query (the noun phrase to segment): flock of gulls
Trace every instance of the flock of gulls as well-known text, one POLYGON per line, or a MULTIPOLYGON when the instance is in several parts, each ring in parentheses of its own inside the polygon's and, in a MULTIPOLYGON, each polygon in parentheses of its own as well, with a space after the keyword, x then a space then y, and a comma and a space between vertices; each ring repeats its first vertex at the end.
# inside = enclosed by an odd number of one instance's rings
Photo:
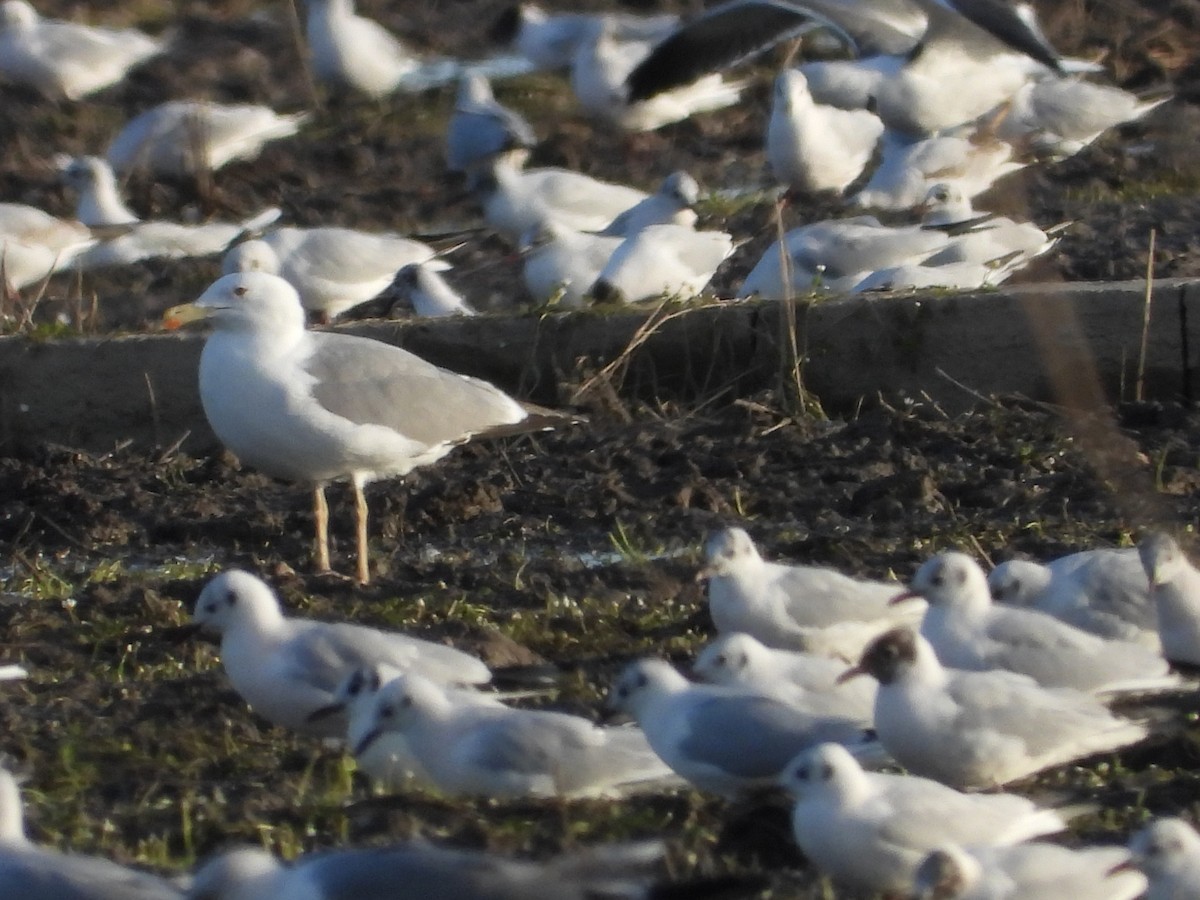
MULTIPOLYGON (((225 570, 202 589, 193 623, 216 637, 227 678, 257 716, 315 739, 341 741, 367 775, 393 792, 421 784, 448 795, 490 798, 622 798, 686 786, 733 800, 781 787, 792 795, 794 841, 814 867, 848 889, 927 898, 1200 898, 1200 835, 1183 819, 1151 820, 1122 847, 1069 847, 1044 841, 1087 809, 1037 804, 1004 788, 1049 769, 1150 740, 1159 726, 1113 711, 1118 700, 1197 689, 1176 667, 1200 665, 1200 574, 1169 535, 1150 533, 1133 548, 1088 550, 1044 565, 1013 560, 987 575, 970 555, 944 551, 925 562, 906 585, 855 579, 833 570, 765 561, 744 529, 727 528, 707 538, 703 571, 716 637, 686 674, 660 658, 635 660, 611 683, 606 707, 634 724, 615 724, 513 703, 522 696, 492 689, 490 668, 461 650, 398 633, 287 616, 267 583, 247 571, 225 570)), ((861 181, 851 205, 921 209, 920 223, 890 228, 867 216, 811 224, 784 235, 744 279, 743 295, 940 283, 938 269, 981 284, 1001 277, 1054 244, 1038 227, 975 211, 970 200, 1033 148, 1060 157, 1155 104, 1069 74, 1094 67, 1058 58, 1029 17, 993 0, 873 0, 869 3, 735 0, 690 21, 547 13, 527 4, 513 9, 499 29, 532 68, 570 69, 572 87, 586 113, 622 129, 646 130, 737 101, 741 84, 723 73, 747 55, 800 34, 849 48, 854 59, 802 64, 779 75, 766 141, 773 176, 793 191, 844 190, 861 181)), ((63 266, 117 266, 145 256, 225 255, 226 272, 196 301, 169 310, 171 323, 204 319, 214 326, 200 361, 200 396, 214 432, 248 466, 314 488, 317 569, 330 569, 325 484, 349 480, 356 494, 358 581, 371 578, 365 484, 436 462, 464 440, 584 424, 370 339, 306 328, 309 312, 333 317, 395 283, 463 313, 435 249, 400 235, 278 226, 273 208, 240 223, 142 222, 121 199, 118 174, 142 166, 168 177, 249 154, 308 125, 308 116, 176 101, 138 116, 101 155, 60 160, 63 180, 79 195, 78 222, 39 221, 36 209, 6 204, 4 248, 4 276, 16 290, 63 266), (60 227, 71 230, 60 245, 36 242, 60 227)), ((487 226, 523 250, 530 293, 574 305, 594 296, 634 299, 699 291, 734 247, 730 234, 694 230, 699 185, 679 171, 652 195, 564 170, 524 168, 535 134, 518 113, 500 107, 478 71, 420 57, 342 0, 309 0, 306 32, 314 77, 374 97, 461 79, 446 159, 477 191, 487 226)), ((755 889, 720 878, 658 884, 659 842, 602 847, 537 864, 426 844, 330 851, 285 863, 259 848, 228 850, 174 881, 28 842, 16 780, 0 771, 0 896, 38 900, 483 898, 707 896, 755 889)), ((0 5, 0 75, 62 99, 83 99, 166 46, 142 34, 43 20, 22 0, 0 5)))

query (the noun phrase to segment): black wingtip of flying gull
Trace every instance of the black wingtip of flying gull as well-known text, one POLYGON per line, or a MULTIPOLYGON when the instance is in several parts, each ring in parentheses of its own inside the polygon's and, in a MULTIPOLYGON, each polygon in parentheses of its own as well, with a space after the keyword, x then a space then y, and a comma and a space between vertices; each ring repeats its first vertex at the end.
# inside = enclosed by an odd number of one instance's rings
POLYGON ((735 65, 781 42, 815 27, 824 26, 834 30, 850 44, 854 43, 840 27, 800 5, 774 0, 735 0, 715 8, 683 26, 659 43, 650 54, 631 72, 626 81, 627 98, 632 103, 647 99, 667 90, 690 83, 703 76, 735 65))
POLYGON ((1026 3, 1011 4, 1003 0, 943 0, 961 15, 1009 47, 1027 55, 1060 75, 1065 74, 1060 56, 1042 32, 1034 16, 1032 8, 1026 3))

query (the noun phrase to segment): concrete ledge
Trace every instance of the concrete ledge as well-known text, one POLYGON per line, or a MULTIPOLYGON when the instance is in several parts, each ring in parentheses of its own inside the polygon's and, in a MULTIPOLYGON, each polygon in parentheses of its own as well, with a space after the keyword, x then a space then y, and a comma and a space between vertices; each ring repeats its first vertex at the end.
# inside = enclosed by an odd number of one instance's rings
MULTIPOLYGON (((1019 286, 986 293, 884 296, 795 302, 794 317, 806 384, 828 410, 850 410, 863 398, 926 395, 951 410, 972 405, 972 393, 1020 392, 1034 398, 1083 405, 1132 396, 1144 311, 1144 282, 1019 286)), ((125 440, 146 447, 169 445, 183 437, 188 450, 201 450, 215 443, 198 401, 196 374, 203 334, 157 335, 37 342, 19 337, 0 338, 0 452, 12 453, 46 441, 102 452, 125 440)), ((619 357, 648 320, 647 310, 608 313, 555 313, 440 321, 354 323, 345 330, 397 344, 439 364, 488 379, 512 392, 551 405, 568 401, 567 384, 619 357)), ((743 394, 777 383, 787 328, 784 304, 761 302, 692 308, 665 319, 631 355, 616 384, 626 396, 693 398, 724 390, 743 394)), ((1147 397, 1191 399, 1200 344, 1200 281, 1164 280, 1154 284, 1147 352, 1147 397)))

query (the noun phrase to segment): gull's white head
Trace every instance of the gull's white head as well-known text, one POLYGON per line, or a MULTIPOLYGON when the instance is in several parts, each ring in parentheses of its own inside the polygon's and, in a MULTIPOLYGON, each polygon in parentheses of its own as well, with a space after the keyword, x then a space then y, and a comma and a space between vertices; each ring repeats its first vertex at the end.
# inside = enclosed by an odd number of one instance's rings
POLYGON ((946 845, 929 853, 918 867, 915 876, 916 896, 922 900, 953 900, 965 895, 982 875, 982 867, 976 859, 956 845, 946 845))
POLYGON ((297 291, 285 280, 268 272, 248 271, 224 275, 212 284, 196 301, 169 309, 163 316, 168 325, 178 325, 201 319, 211 320, 218 332, 245 332, 277 338, 285 338, 305 330, 305 314, 297 291))
POLYGON ((834 743, 824 743, 803 752, 785 767, 781 776, 783 787, 798 800, 802 801, 825 797, 850 799, 866 790, 867 781, 861 766, 844 746, 834 743))
POLYGON ((376 691, 373 704, 365 718, 364 733, 351 749, 355 756, 360 756, 386 732, 405 732, 427 716, 436 715, 450 706, 450 701, 442 688, 428 679, 416 673, 409 672, 402 674, 383 685, 376 691))
MULTIPOLYGON (((1170 881, 1189 871, 1194 879, 1200 872, 1200 836, 1190 824, 1179 818, 1161 818, 1150 823, 1132 837, 1129 846, 1131 857, 1130 863, 1116 868, 1126 868, 1130 865, 1139 869, 1147 876, 1153 886, 1158 881, 1170 881)), ((1189 890, 1189 897, 1195 888, 1194 883, 1189 890)))
POLYGON ((258 239, 252 239, 237 244, 227 252, 222 261, 222 274, 226 275, 241 272, 255 271, 278 275, 281 269, 281 263, 278 255, 269 243, 258 239))
POLYGON ((659 188, 659 194, 669 198, 677 204, 681 210, 692 207, 698 202, 700 193, 698 182, 687 171, 676 171, 667 176, 659 188))
POLYGON ((1038 595, 1049 585, 1052 575, 1051 571, 1047 566, 1028 560, 1008 560, 997 565, 987 576, 987 582, 991 595, 995 601, 1013 605, 1030 606, 1038 595))
POLYGON ((28 29, 37 25, 39 17, 35 9, 26 0, 6 0, 0 7, 0 31, 23 29, 28 29))
POLYGON ((918 208, 922 215, 922 223, 931 226, 941 226, 970 221, 977 217, 970 200, 960 185, 947 182, 939 182, 930 187, 918 208))
POLYGON ((627 666, 612 687, 605 701, 605 707, 614 712, 624 712, 640 722, 653 701, 664 694, 688 687, 688 681, 677 670, 664 660, 649 658, 634 662, 627 666))
POLYGON ((190 900, 264 900, 283 896, 279 891, 279 880, 285 870, 283 864, 268 852, 258 848, 240 848, 222 854, 207 861, 196 873, 189 888, 184 896, 190 900))
POLYGON ((806 76, 799 69, 789 68, 781 72, 776 79, 774 89, 774 103, 782 105, 784 109, 790 110, 802 104, 812 104, 806 76))
POLYGON ((494 94, 490 84, 486 77, 477 73, 470 73, 463 76, 460 80, 458 87, 456 102, 457 107, 461 108, 486 103, 494 99, 494 94))
POLYGON ((698 655, 692 671, 704 681, 717 684, 737 684, 754 672, 756 663, 761 663, 768 652, 764 645, 751 635, 735 632, 720 637, 713 641, 698 655))
POLYGON ((697 576, 698 579, 733 575, 740 571, 761 564, 762 560, 751 538, 742 528, 726 528, 711 534, 705 542, 706 565, 697 576))
POLYGON ((1177 542, 1168 534, 1161 532, 1153 532, 1145 536, 1137 545, 1139 557, 1152 588, 1169 583, 1187 568, 1187 559, 1177 542))
POLYGON ((979 565, 970 557, 965 554, 956 552, 944 552, 929 559, 920 567, 911 582, 907 595, 923 597, 932 607, 941 607, 976 612, 987 609, 992 602, 985 574, 979 565))
POLYGON ((229 629, 275 622, 282 619, 282 612, 277 599, 268 585, 260 579, 246 572, 238 570, 228 570, 215 577, 205 586, 196 602, 192 620, 203 630, 218 635, 224 635, 229 629))

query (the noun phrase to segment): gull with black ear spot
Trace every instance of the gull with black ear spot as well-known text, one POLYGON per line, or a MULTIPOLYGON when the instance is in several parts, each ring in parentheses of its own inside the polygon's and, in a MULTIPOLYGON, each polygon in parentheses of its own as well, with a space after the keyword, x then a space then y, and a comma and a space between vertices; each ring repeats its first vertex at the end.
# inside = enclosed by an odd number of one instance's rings
POLYGON ((921 634, 931 644, 939 660, 946 666, 977 671, 999 669, 1025 674, 1047 687, 1068 687, 1095 692, 1139 692, 1177 689, 1184 682, 1170 672, 1166 660, 1154 650, 1128 641, 1107 640, 1074 627, 1040 611, 993 604, 983 569, 971 558, 963 553, 949 552, 936 555, 921 566, 907 590, 894 598, 893 603, 917 596, 929 603, 921 624, 921 634))
POLYGON ((1140 870, 1147 878, 1149 884, 1143 900, 1191 900, 1200 896, 1200 836, 1192 825, 1180 818, 1160 818, 1150 823, 1132 837, 1129 844, 1130 860, 1113 867, 1112 874, 1133 868, 1140 870))
POLYGON ((925 777, 867 772, 844 747, 837 744, 824 744, 799 755, 784 771, 782 782, 796 800, 792 818, 794 837, 807 859, 838 882, 865 891, 912 893, 916 871, 926 854, 950 839, 974 846, 1004 846, 1064 830, 1067 824, 1056 811, 1039 809, 1031 800, 1012 794, 965 794, 925 777))
POLYGON ((220 661, 234 688, 255 712, 277 725, 314 736, 343 738, 348 724, 343 709, 322 717, 312 715, 335 703, 338 687, 356 668, 385 665, 400 671, 416 671, 436 680, 458 684, 483 684, 491 680, 491 672, 479 659, 448 646, 401 634, 350 623, 336 623, 285 617, 273 592, 262 580, 244 571, 228 570, 210 581, 197 599, 192 621, 202 630, 220 637, 220 661))

